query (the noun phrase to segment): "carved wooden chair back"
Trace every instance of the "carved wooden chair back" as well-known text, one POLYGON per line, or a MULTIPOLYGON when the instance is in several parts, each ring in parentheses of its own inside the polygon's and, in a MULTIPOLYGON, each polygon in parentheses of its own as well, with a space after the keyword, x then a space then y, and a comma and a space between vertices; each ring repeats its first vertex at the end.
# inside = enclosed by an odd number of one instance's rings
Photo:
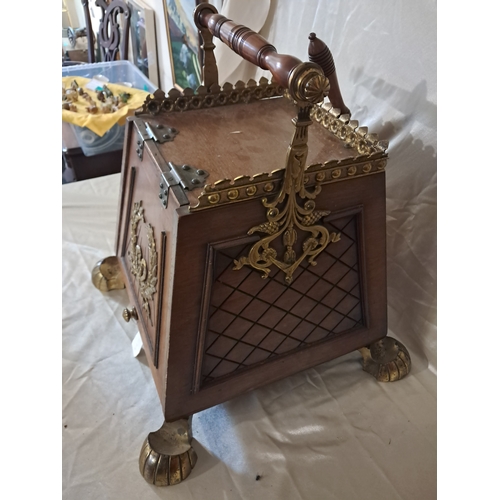
MULTIPOLYGON (((106 62, 113 61, 118 59, 125 60, 128 58, 128 50, 129 34, 131 10, 124 0, 96 0, 95 5, 101 9, 102 15, 99 25, 98 36, 99 44, 101 55, 101 61, 106 62), (120 27, 120 16, 122 23, 120 27)), ((94 39, 89 8, 89 0, 82 0, 82 2, 87 29, 89 63, 97 62, 94 47, 94 39)))

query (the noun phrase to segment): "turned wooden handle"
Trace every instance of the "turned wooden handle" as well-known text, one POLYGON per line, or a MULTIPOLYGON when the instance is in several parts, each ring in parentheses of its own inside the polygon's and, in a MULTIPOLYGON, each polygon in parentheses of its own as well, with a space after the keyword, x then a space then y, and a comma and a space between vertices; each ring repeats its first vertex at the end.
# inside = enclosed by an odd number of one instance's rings
POLYGON ((265 70, 269 70, 278 84, 289 89, 291 94, 294 99, 311 102, 320 102, 328 92, 329 84, 320 66, 312 62, 305 63, 293 56, 284 54, 278 54, 276 48, 261 36, 247 27, 236 23, 220 14, 213 5, 206 3, 200 3, 194 11, 194 22, 200 30, 204 28, 209 30, 212 35, 218 38, 241 57, 265 70))
POLYGON ((310 61, 318 64, 322 69, 325 75, 329 79, 330 87, 328 98, 333 107, 340 109, 342 114, 350 114, 350 110, 345 104, 343 100, 337 78, 335 65, 331 52, 324 42, 318 38, 317 38, 315 33, 312 33, 308 36, 310 41, 308 51, 310 61))

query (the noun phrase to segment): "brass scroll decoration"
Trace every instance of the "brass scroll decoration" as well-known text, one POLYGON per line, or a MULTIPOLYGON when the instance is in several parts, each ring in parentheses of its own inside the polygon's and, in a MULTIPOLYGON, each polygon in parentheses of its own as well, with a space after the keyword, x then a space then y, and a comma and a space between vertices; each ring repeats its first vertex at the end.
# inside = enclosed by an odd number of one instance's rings
POLYGON ((285 280, 289 285, 292 281, 294 272, 303 260, 307 258, 311 265, 316 265, 315 259, 327 246, 331 242, 336 242, 340 240, 340 233, 329 233, 325 226, 315 224, 331 212, 323 210, 315 210, 315 204, 314 200, 321 190, 321 186, 317 184, 311 190, 305 187, 304 177, 308 148, 307 144, 308 134, 308 127, 312 122, 309 117, 310 106, 299 107, 298 116, 292 120, 295 126, 294 136, 287 152, 286 167, 282 187, 276 199, 269 204, 266 197, 262 199, 262 203, 267 209, 267 222, 251 228, 248 233, 260 232, 269 235, 262 238, 252 246, 247 257, 242 257, 234 262, 234 270, 240 270, 245 264, 263 272, 262 277, 266 279, 271 271, 271 266, 275 265, 285 273, 285 280), (298 258, 294 248, 298 238, 297 229, 308 234, 302 244, 302 252, 298 258), (281 236, 285 249, 283 260, 278 259, 278 252, 270 245, 281 236), (299 198, 306 201, 301 205, 299 198))
POLYGON ((142 307, 146 313, 152 326, 153 323, 149 304, 157 290, 156 286, 158 281, 157 272, 157 253, 152 224, 146 223, 144 219, 144 209, 141 205, 142 201, 134 203, 133 208, 132 215, 130 219, 130 230, 131 234, 130 247, 128 254, 131 267, 130 272, 137 279, 139 286, 139 291, 142 302, 142 307), (149 264, 143 256, 142 250, 138 242, 138 226, 141 219, 145 225, 147 230, 149 264))

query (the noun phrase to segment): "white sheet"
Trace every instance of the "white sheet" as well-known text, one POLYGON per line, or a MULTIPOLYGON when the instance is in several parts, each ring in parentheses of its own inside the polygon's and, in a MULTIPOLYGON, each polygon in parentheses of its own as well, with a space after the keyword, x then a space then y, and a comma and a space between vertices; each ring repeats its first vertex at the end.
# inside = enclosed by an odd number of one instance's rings
MULTIPOLYGON (((90 282, 91 269, 99 259, 113 253, 120 175, 63 185, 63 425, 63 498, 68 499, 245 499, 431 500, 436 497, 436 3, 428 1, 414 3, 398 0, 379 2, 289 2, 273 0, 261 33, 281 51, 307 60, 308 33, 313 31, 330 46, 336 62, 341 90, 354 118, 390 142, 387 176, 387 234, 389 333, 406 344, 412 356, 413 368, 409 377, 395 384, 380 384, 361 370, 360 356, 356 352, 199 413, 193 419, 194 446, 200 459, 187 482, 162 489, 149 486, 139 474, 137 461, 143 438, 163 423, 160 404, 143 354, 133 359, 130 344, 137 330, 121 319, 121 310, 128 304, 125 290, 102 294, 90 282)), ((263 73, 243 64, 234 79, 259 78, 263 73)))
POLYGON ((113 253, 120 174, 63 185, 63 498, 70 499, 243 499, 425 499, 434 499, 436 482, 436 380, 420 350, 411 350, 414 366, 410 376, 395 384, 381 384, 361 370, 359 354, 354 353, 275 383, 195 415, 193 421, 194 447, 200 459, 188 480, 176 486, 164 488, 150 487, 141 477, 138 468, 139 449, 147 433, 160 427, 163 421, 159 400, 143 352, 137 359, 132 356, 131 342, 136 332, 135 324, 123 322, 121 312, 128 303, 125 290, 102 293, 93 287, 90 277, 92 268, 98 260, 113 253))

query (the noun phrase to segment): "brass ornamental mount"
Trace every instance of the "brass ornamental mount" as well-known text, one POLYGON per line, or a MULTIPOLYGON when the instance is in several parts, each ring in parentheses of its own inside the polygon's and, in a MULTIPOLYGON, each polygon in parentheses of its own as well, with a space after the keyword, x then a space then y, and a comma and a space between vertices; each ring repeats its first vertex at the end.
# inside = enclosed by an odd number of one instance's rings
POLYGON ((130 248, 128 254, 130 265, 130 273, 137 279, 139 286, 139 292, 142 302, 142 306, 152 325, 151 311, 149 303, 152 299, 157 290, 156 286, 158 281, 157 272, 158 272, 156 244, 154 237, 153 227, 145 222, 144 217, 144 209, 141 201, 134 203, 132 214, 130 220, 130 248), (138 243, 138 225, 141 220, 146 226, 148 245, 149 261, 147 262, 143 255, 143 251, 138 243))
MULTIPOLYGON (((274 81, 285 89, 297 107, 297 116, 293 121, 295 128, 293 138, 288 150, 284 175, 280 191, 274 202, 268 202, 266 197, 262 201, 267 210, 267 221, 250 229, 248 233, 260 232, 266 234, 251 249, 248 256, 235 261, 235 270, 241 269, 244 265, 248 265, 262 272, 262 277, 267 278, 273 264, 285 273, 285 282, 292 283, 293 273, 306 257, 311 265, 315 265, 315 259, 326 247, 329 243, 339 241, 340 235, 336 233, 330 234, 324 226, 317 224, 329 211, 315 210, 314 200, 322 188, 317 184, 310 190, 305 187, 305 173, 307 154, 308 126, 312 123, 310 119, 310 110, 313 105, 322 102, 330 90, 330 82, 325 76, 321 66, 313 62, 303 62, 293 56, 277 53, 276 48, 261 36, 245 26, 237 24, 218 13, 214 7, 206 3, 200 3, 194 11, 194 20, 201 33, 208 31, 245 59, 272 73, 274 81), (281 237, 285 248, 284 255, 280 258, 272 243, 281 237), (297 255, 295 248, 299 240, 298 230, 301 234, 300 242, 302 247, 301 253, 297 255)), ((227 194, 228 198, 237 199, 239 190, 230 190, 227 194)), ((217 194, 211 199, 209 194, 208 201, 218 202, 217 194)))
POLYGON ((243 257, 234 261, 235 265, 234 270, 240 270, 244 265, 248 265, 262 272, 262 277, 267 278, 273 264, 285 273, 285 280, 289 285, 293 279, 293 273, 304 259, 308 259, 309 264, 316 265, 315 258, 331 243, 340 241, 340 233, 329 233, 325 226, 316 223, 331 212, 324 210, 316 210, 314 200, 321 190, 321 186, 317 184, 311 189, 306 188, 304 178, 308 148, 307 143, 307 129, 312 122, 309 117, 310 105, 298 105, 298 116, 292 120, 295 126, 295 132, 287 153, 287 157, 283 183, 280 192, 274 201, 269 203, 265 197, 261 201, 267 209, 267 222, 261 224, 250 229, 247 234, 258 232, 269 235, 263 237, 253 245, 247 257, 243 257), (279 259, 277 251, 271 244, 281 236, 285 250, 283 258, 279 259), (307 235, 302 238, 301 252, 298 257, 295 249, 298 239, 299 233, 307 235), (302 205, 299 200, 306 200, 302 205))
POLYGON ((289 80, 288 91, 291 98, 298 102, 313 104, 322 102, 330 89, 330 85, 328 80, 324 75, 319 65, 312 62, 305 62, 300 64, 292 70, 289 76, 289 80))

